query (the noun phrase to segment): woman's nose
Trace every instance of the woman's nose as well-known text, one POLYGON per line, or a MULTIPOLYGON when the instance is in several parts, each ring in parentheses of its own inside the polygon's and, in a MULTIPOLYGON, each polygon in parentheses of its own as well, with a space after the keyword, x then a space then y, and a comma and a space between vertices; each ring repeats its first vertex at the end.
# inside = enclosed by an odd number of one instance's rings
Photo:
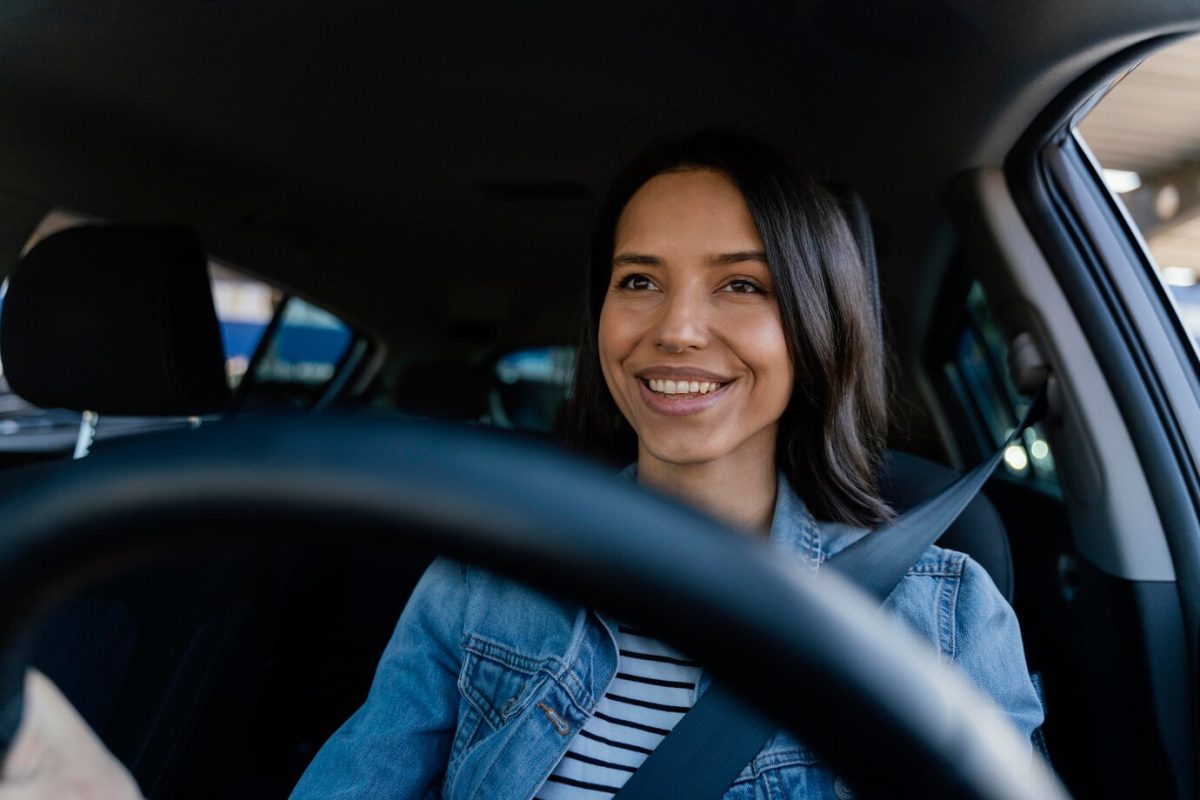
POLYGON ((708 340, 708 310, 704 299, 687 292, 670 293, 661 307, 661 315, 658 321, 657 343, 660 348, 668 352, 675 353, 706 347, 708 340))

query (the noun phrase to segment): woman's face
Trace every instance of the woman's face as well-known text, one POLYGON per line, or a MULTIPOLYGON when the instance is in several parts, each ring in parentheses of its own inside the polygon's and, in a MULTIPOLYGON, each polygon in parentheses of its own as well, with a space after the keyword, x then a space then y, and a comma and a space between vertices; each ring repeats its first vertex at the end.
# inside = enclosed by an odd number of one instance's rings
POLYGON ((639 455, 675 464, 712 462, 730 455, 773 457, 778 422, 790 399, 794 377, 774 288, 761 239, 740 191, 726 175, 707 168, 660 174, 644 184, 625 206, 615 230, 612 274, 599 322, 599 352, 603 374, 616 404, 639 437, 639 455))

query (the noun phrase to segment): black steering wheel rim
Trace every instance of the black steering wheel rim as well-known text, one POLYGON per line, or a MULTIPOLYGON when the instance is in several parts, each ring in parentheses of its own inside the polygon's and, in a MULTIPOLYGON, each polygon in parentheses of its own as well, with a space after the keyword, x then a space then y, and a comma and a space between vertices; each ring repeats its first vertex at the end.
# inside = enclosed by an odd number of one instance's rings
POLYGON ((982 700, 963 683, 937 671, 934 656, 881 621, 871 602, 833 575, 808 576, 803 568, 714 521, 561 454, 491 432, 388 420, 291 417, 231 420, 195 431, 154 434, 118 444, 81 462, 49 465, 8 473, 0 484, 0 634, 10 639, 36 605, 98 567, 172 552, 299 539, 399 543, 465 560, 671 633, 670 640, 704 662, 727 685, 793 729, 849 781, 869 794, 987 798, 1061 798, 1067 795, 1037 759, 1027 760, 1016 734, 978 711, 982 700))

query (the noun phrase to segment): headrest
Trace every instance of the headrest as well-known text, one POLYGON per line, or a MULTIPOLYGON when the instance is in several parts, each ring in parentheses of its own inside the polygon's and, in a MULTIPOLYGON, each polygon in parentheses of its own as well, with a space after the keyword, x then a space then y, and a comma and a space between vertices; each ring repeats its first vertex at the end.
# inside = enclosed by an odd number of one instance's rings
POLYGON ((186 228, 114 225, 77 227, 51 235, 30 250, 11 273, 0 319, 0 362, 13 391, 38 407, 96 411, 104 415, 184 416, 225 411, 231 398, 224 372, 224 354, 210 287, 205 253, 197 236, 186 228))

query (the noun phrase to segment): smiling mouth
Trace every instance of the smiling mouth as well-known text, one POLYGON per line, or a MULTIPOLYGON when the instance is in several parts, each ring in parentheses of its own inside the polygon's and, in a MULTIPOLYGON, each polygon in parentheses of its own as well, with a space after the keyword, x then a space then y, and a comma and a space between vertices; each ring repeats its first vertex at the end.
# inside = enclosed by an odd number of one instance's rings
POLYGON ((658 395, 686 397, 704 395, 718 390, 729 383, 706 381, 694 381, 651 379, 641 379, 643 384, 652 392, 658 395))

